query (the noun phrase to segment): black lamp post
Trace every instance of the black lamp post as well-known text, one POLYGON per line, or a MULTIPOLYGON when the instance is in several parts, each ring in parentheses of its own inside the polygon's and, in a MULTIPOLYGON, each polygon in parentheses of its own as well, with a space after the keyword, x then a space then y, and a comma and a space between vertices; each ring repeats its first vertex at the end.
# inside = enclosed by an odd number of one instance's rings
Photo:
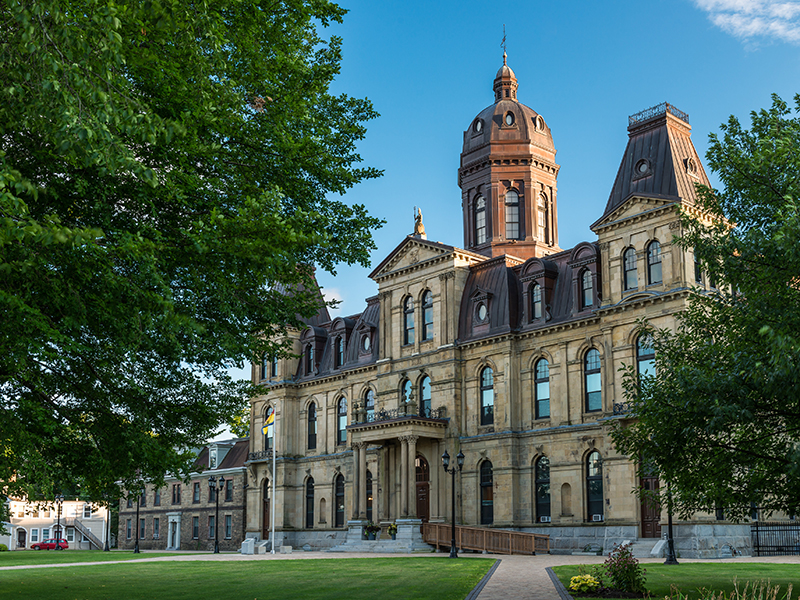
POLYGON ((213 475, 208 478, 209 491, 214 493, 215 501, 215 519, 214 526, 215 524, 214 537, 215 542, 214 545, 214 553, 219 553, 218 535, 219 521, 219 494, 224 490, 225 479, 221 474, 218 480, 218 488, 216 485, 217 481, 213 475))
POLYGON ((676 555, 674 545, 672 511, 672 494, 670 481, 667 482, 668 508, 668 533, 667 556, 664 564, 671 565, 675 565, 679 564, 676 555))
POLYGON ((106 509, 107 510, 106 517, 106 534, 105 538, 104 551, 110 551, 110 547, 109 543, 110 533, 111 515, 109 495, 105 493, 105 498, 107 502, 106 509))
POLYGON ((139 544, 139 535, 140 529, 139 514, 139 510, 141 503, 141 499, 145 492, 145 489, 140 489, 139 494, 136 501, 136 516, 135 525, 136 531, 135 544, 133 552, 136 553, 140 553, 139 544))
POLYGON ((59 494, 55 496, 55 500, 57 507, 57 522, 56 533, 55 537, 56 541, 55 550, 64 550, 60 545, 61 533, 60 519, 62 506, 63 504, 64 498, 63 494, 59 494))
POLYGON ((456 457, 457 467, 449 468, 450 456, 446 450, 442 457, 442 461, 445 472, 452 475, 452 491, 451 514, 452 521, 451 534, 451 545, 449 558, 458 558, 456 546, 455 511, 455 475, 457 471, 460 472, 463 468, 464 461, 465 457, 460 450, 456 457))

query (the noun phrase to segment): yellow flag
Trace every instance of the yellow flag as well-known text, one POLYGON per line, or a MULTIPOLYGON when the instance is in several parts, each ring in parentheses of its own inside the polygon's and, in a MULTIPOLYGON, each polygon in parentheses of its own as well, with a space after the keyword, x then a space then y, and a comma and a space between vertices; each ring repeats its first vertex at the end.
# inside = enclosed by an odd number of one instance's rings
POLYGON ((274 411, 273 409, 267 417, 264 425, 262 428, 262 433, 267 436, 268 428, 268 427, 274 423, 274 411))

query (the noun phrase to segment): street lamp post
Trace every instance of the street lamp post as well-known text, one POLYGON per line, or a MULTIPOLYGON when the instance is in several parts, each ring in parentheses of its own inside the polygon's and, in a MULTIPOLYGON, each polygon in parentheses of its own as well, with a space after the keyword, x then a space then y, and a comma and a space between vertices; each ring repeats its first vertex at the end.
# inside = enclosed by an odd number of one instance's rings
POLYGON ((141 499, 145 492, 145 489, 140 489, 139 494, 136 501, 136 516, 135 525, 136 531, 135 544, 133 552, 136 553, 140 553, 139 544, 140 523, 139 520, 139 511, 141 503, 141 499))
POLYGON ((219 494, 224 490, 225 479, 221 474, 218 480, 218 487, 215 485, 217 481, 213 475, 208 478, 209 490, 214 493, 215 503, 214 540, 215 540, 213 553, 219 553, 218 533, 219 525, 219 494))
POLYGON ((449 469, 450 456, 446 450, 442 456, 442 461, 445 472, 452 475, 451 517, 452 518, 451 535, 451 545, 449 558, 458 558, 456 546, 455 503, 455 488, 456 484, 455 475, 457 471, 460 472, 463 468, 465 456, 460 450, 456 457, 457 465, 449 469))
POLYGON ((664 564, 671 565, 675 565, 679 564, 675 553, 673 531, 673 523, 671 482, 667 481, 668 509, 668 533, 667 556, 664 564))
POLYGON ((61 532, 60 517, 64 498, 63 494, 59 494, 55 496, 55 500, 57 507, 57 520, 56 535, 55 537, 56 541, 55 550, 62 550, 64 549, 60 546, 61 532))

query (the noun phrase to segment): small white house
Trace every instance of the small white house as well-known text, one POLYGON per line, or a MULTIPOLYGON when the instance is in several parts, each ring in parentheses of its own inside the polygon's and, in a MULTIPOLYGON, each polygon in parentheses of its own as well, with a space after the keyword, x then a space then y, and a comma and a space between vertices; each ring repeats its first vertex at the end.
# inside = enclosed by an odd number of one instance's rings
POLYGON ((54 502, 32 502, 9 498, 10 523, 5 523, 5 528, 9 531, 8 535, 0 536, 0 543, 6 543, 10 550, 22 550, 31 548, 36 543, 47 539, 59 537, 67 540, 70 549, 95 549, 102 550, 106 541, 108 532, 108 509, 98 504, 77 499, 71 500, 65 499, 61 505, 60 515, 57 506, 54 502))

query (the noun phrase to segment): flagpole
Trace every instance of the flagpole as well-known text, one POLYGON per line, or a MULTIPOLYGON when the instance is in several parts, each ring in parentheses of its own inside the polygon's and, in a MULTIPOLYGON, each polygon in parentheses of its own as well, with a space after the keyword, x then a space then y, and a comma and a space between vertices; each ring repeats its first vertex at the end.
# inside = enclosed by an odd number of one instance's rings
POLYGON ((271 553, 275 555, 275 515, 276 493, 276 456, 277 444, 276 411, 276 407, 273 407, 273 446, 272 451, 273 455, 272 474, 272 501, 270 505, 271 511, 271 553))

